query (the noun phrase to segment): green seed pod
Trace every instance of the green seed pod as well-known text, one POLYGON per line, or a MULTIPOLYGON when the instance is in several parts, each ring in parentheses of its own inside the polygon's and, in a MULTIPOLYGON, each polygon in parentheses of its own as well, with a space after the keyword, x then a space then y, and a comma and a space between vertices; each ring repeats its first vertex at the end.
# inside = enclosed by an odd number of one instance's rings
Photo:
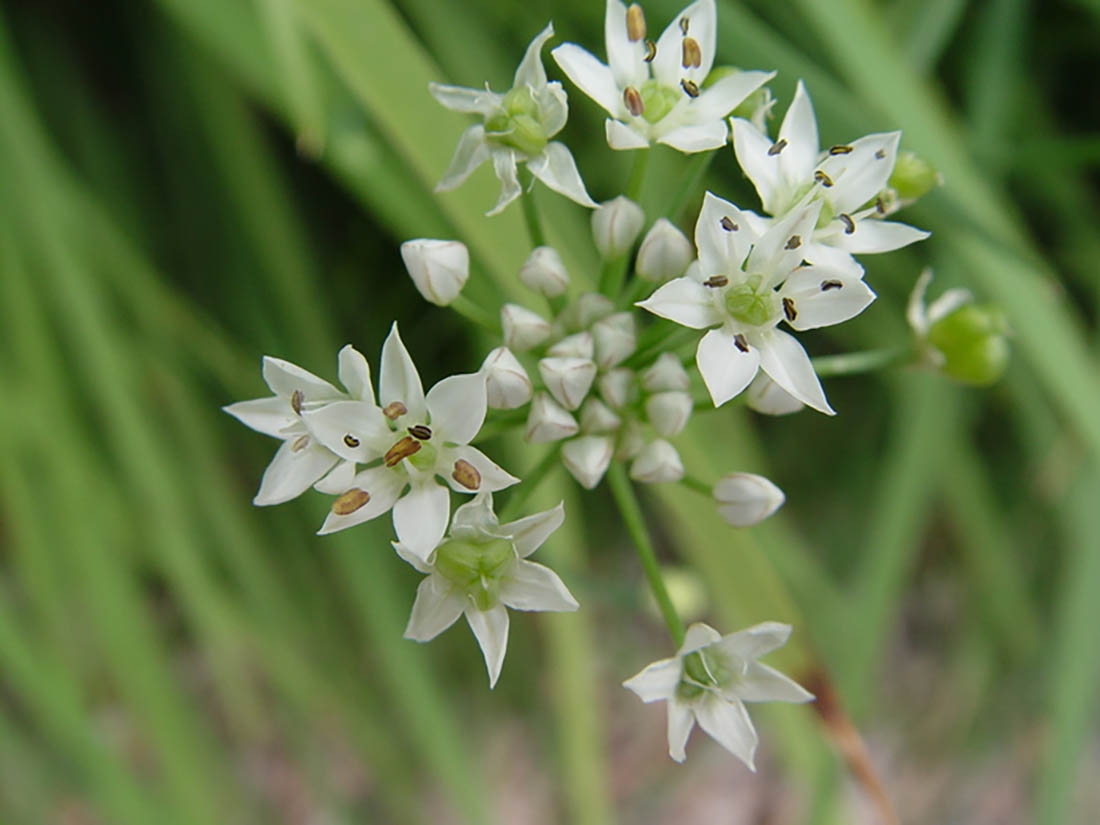
POLYGON ((940 175, 932 165, 912 152, 906 151, 898 154, 894 169, 888 181, 888 187, 894 190, 898 198, 903 201, 911 201, 921 198, 940 183, 940 175))
POLYGON ((989 386, 999 379, 1007 367, 1010 353, 1007 337, 1007 325, 1002 311, 997 306, 968 304, 959 308, 932 324, 928 331, 927 341, 942 354, 944 362, 941 368, 943 373, 962 383, 977 386, 989 386))

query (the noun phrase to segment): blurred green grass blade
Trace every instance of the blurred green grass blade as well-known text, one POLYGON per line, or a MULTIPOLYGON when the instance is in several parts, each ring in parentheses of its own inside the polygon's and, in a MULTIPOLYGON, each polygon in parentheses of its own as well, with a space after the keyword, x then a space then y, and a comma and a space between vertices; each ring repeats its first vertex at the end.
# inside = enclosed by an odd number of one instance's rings
POLYGON ((1023 73, 1026 23, 1028 8, 1027 0, 989 0, 981 10, 977 34, 972 40, 966 94, 971 143, 976 148, 1003 145, 1008 138, 1009 126, 1014 114, 1012 108, 1019 99, 1018 91, 1023 73))
POLYGON ((968 0, 895 0, 890 9, 890 18, 897 41, 904 44, 907 58, 916 71, 923 75, 928 75, 940 60, 955 35, 969 4, 968 0))

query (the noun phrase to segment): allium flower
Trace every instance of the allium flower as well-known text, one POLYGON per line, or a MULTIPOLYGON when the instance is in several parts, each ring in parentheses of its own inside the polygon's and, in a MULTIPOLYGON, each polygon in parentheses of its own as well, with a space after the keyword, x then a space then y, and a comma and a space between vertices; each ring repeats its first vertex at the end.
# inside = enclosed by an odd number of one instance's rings
POLYGON ((461 137, 449 167, 435 189, 445 191, 458 187, 481 164, 490 159, 502 187, 498 201, 487 214, 495 216, 522 193, 517 174, 517 163, 524 163, 531 174, 552 189, 586 207, 594 208, 596 204, 588 195, 569 149, 562 143, 549 140, 564 127, 568 116, 567 96, 559 82, 548 82, 540 57, 540 49, 554 34, 552 25, 548 25, 531 43, 515 74, 512 89, 502 95, 487 89, 482 90, 431 83, 428 90, 440 103, 450 110, 483 116, 483 123, 469 127, 461 137))
POLYGON ((715 149, 727 143, 728 131, 724 118, 751 94, 774 76, 774 72, 735 71, 706 86, 715 57, 716 11, 714 0, 698 0, 681 11, 654 43, 646 38, 644 15, 637 3, 627 7, 620 0, 608 0, 605 17, 605 38, 608 66, 575 44, 562 44, 551 53, 570 80, 611 115, 605 124, 607 141, 613 150, 645 149, 653 142, 664 144, 687 154, 715 149))
POLYGON ((485 375, 479 373, 446 377, 424 395, 418 372, 399 335, 396 324, 383 345, 377 406, 374 402, 368 370, 361 373, 360 401, 338 401, 302 415, 320 443, 346 461, 316 485, 320 491, 338 495, 319 533, 325 534, 350 527, 392 510, 396 536, 410 553, 426 558, 443 538, 450 515, 450 498, 447 487, 435 481, 439 476, 458 493, 500 490, 518 481, 469 444, 482 426, 487 408, 485 375), (356 475, 357 464, 369 465, 356 475))
POLYGON ((526 560, 563 523, 563 505, 500 526, 489 493, 482 493, 455 511, 449 535, 427 558, 411 551, 399 542, 393 545, 401 557, 427 576, 419 586, 404 637, 424 643, 436 637, 464 614, 483 652, 491 688, 499 677, 506 651, 509 623, 507 608, 526 611, 573 611, 579 606, 560 578, 549 568, 526 560))
POLYGON ((861 270, 850 255, 892 251, 927 237, 929 233, 901 223, 882 220, 887 208, 877 199, 886 188, 896 162, 900 131, 867 135, 849 145, 834 145, 822 153, 812 103, 800 80, 775 142, 748 120, 731 118, 736 159, 757 189, 764 211, 780 219, 810 198, 823 203, 814 231, 803 238, 802 257, 812 263, 839 267, 853 273, 861 270))
POLYGON ((675 657, 653 663, 623 684, 647 703, 660 700, 667 700, 669 753, 676 762, 684 762, 686 743, 696 722, 723 747, 739 758, 752 770, 758 737, 743 703, 770 701, 800 703, 812 700, 812 695, 787 677, 755 660, 761 656, 782 646, 790 635, 791 626, 779 623, 766 622, 723 637, 711 627, 699 622, 688 628, 683 644, 675 657))
POLYGON ((761 232, 759 219, 708 192, 694 232, 700 265, 689 269, 690 274, 667 283, 639 305, 655 314, 696 330, 714 327, 701 338, 695 361, 716 407, 741 393, 761 369, 792 396, 822 412, 833 414, 807 354, 794 337, 775 328, 782 320, 798 331, 836 324, 858 315, 876 297, 857 274, 822 266, 803 266, 803 240, 811 235, 823 202, 815 201, 796 209, 761 232))

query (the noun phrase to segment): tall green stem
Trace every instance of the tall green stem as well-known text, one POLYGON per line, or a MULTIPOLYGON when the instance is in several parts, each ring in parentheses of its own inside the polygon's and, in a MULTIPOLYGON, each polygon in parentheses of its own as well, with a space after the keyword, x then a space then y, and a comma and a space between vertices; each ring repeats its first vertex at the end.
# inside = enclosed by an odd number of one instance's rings
POLYGON ((872 350, 820 357, 811 360, 818 377, 848 375, 869 372, 907 362, 913 358, 913 351, 908 348, 883 348, 885 349, 872 350))
POLYGON ((683 182, 680 188, 669 202, 665 214, 672 222, 677 223, 692 194, 696 190, 717 153, 716 151, 695 153, 681 177, 683 182))
POLYGON ((545 239, 534 198, 534 190, 530 186, 530 181, 526 181, 521 199, 522 209, 532 247, 539 247, 545 245, 545 239))
POLYGON ((643 186, 650 154, 650 149, 635 150, 634 161, 625 194, 627 198, 637 203, 639 200, 643 186))

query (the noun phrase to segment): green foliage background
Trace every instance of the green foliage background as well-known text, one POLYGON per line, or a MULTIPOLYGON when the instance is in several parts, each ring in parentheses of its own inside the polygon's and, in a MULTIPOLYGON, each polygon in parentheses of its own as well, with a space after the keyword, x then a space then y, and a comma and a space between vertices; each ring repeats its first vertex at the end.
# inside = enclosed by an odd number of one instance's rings
MULTIPOLYGON (((525 45, 551 14, 559 37, 602 52, 602 3, 559 0, 548 8, 499 0, 107 0, 96 2, 0 3, 0 423, 0 820, 13 823, 501 822, 502 771, 484 756, 512 729, 550 791, 550 822, 653 822, 652 799, 676 793, 710 745, 696 740, 686 769, 663 760, 659 735, 649 761, 620 747, 623 724, 663 724, 661 709, 640 707, 617 683, 669 650, 643 599, 640 575, 601 494, 585 502, 564 474, 538 492, 538 504, 565 498, 570 519, 544 552, 582 600, 580 614, 518 618, 500 687, 489 695, 475 645, 464 628, 423 647, 400 639, 417 578, 389 551, 387 523, 316 538, 326 502, 316 496, 262 511, 247 504, 274 445, 218 412, 222 404, 263 394, 258 358, 273 353, 332 378, 337 347, 350 340, 373 361, 394 318, 428 381, 475 366, 489 346, 446 312, 421 303, 401 267, 396 246, 407 237, 461 237, 477 265, 466 294, 490 308, 522 295, 515 274, 528 249, 518 208, 485 220, 497 183, 485 170, 457 193, 431 194, 465 123, 430 100, 428 80, 505 87, 525 45)), ((645 495, 666 561, 694 566, 708 587, 710 621, 726 629, 769 618, 795 623, 795 641, 774 662, 799 677, 824 668, 859 728, 892 737, 900 760, 947 770, 955 784, 981 781, 966 767, 1005 750, 1021 751, 1020 822, 1092 822, 1079 800, 1088 787, 1100 666, 1094 630, 1100 625, 1100 283, 1098 3, 940 0, 719 0, 719 62, 776 70, 781 112, 800 76, 812 92, 826 144, 889 128, 941 170, 947 184, 905 215, 935 235, 919 247, 868 261, 868 277, 881 299, 855 323, 806 338, 813 355, 905 341, 902 304, 922 265, 935 266, 934 291, 961 284, 1005 308, 1015 332, 1013 368, 995 389, 979 392, 914 372, 827 381, 838 416, 759 420, 736 408, 702 415, 678 447, 703 477, 738 468, 768 473, 789 495, 781 516, 750 531, 728 531, 705 502, 680 489, 645 495), (913 662, 924 662, 933 688, 923 691, 905 679, 913 662)), ((756 711, 775 781, 800 801, 796 822, 851 822, 850 779, 811 708, 756 711)), ((597 200, 622 191, 630 159, 607 151, 597 107, 569 86, 572 117, 565 135, 597 200)), ((584 210, 539 191, 552 236, 580 284, 597 277, 584 210)), ((678 185, 686 161, 657 149, 642 202, 654 216, 678 185)), ((756 201, 726 150, 710 169, 704 186, 751 208, 756 201)), ((493 453, 519 475, 538 460, 503 438, 493 453)), ((646 3, 651 28, 673 16, 677 2, 646 3)))

